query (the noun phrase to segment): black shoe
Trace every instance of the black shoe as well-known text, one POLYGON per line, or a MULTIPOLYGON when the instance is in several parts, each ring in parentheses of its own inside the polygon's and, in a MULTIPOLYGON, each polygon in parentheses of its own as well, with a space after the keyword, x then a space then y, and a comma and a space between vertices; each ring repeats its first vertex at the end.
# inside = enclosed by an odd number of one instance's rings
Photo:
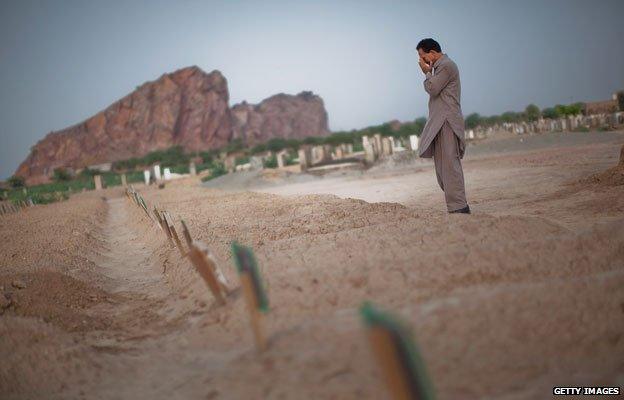
POLYGON ((472 214, 471 213, 469 206, 464 207, 464 208, 452 211, 449 211, 449 214, 456 213, 472 214))

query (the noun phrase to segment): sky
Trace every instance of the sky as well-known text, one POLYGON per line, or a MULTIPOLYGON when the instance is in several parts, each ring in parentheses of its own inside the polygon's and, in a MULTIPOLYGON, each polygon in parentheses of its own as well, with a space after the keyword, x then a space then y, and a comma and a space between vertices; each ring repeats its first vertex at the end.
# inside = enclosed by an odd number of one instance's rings
POLYGON ((459 66, 462 85, 462 107, 465 115, 475 112, 485 115, 522 110, 532 102, 543 108, 560 103, 609 99, 614 91, 624 89, 624 1, 620 0, 434 1, 324 1, 183 1, 55 1, 1 0, 0 11, 0 180, 11 176, 32 146, 48 133, 81 122, 146 82, 185 66, 196 65, 208 72, 219 69, 229 81, 230 106, 244 100, 254 103, 279 92, 295 94, 307 89, 323 97, 332 131, 355 129, 396 119, 406 121, 427 115, 427 96, 422 87, 423 76, 417 64, 416 45, 421 38, 432 37, 439 41, 443 49, 459 66))

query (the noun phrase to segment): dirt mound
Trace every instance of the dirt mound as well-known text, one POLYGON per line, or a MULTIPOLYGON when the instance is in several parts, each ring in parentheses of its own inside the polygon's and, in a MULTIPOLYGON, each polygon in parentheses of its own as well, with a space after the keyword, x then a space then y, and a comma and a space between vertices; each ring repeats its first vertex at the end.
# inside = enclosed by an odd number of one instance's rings
POLYGON ((111 295, 98 288, 63 274, 47 270, 30 273, 0 275, 0 294, 5 300, 5 309, 0 311, 5 314, 40 318, 67 331, 85 331, 103 329, 111 323, 106 318, 86 314, 86 309, 100 302, 107 301, 113 301, 111 295))
POLYGON ((624 146, 622 146, 620 153, 620 159, 618 165, 603 172, 593 175, 586 179, 581 181, 581 183, 590 184, 595 184, 603 186, 619 186, 624 185, 624 146))
POLYGON ((38 399, 87 398, 84 387, 87 382, 94 381, 102 369, 95 359, 95 351, 79 343, 78 338, 38 319, 3 315, 0 319, 0 375, 0 396, 4 399, 38 399))

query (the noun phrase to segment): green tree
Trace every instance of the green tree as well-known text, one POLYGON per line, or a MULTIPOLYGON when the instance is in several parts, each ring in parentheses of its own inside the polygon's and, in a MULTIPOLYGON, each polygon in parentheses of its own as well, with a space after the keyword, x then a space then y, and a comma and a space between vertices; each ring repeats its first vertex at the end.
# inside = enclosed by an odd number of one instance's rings
POLYGON ((59 168, 54 169, 53 176, 53 180, 57 182, 66 182, 70 180, 71 180, 71 174, 64 168, 61 167, 59 168))
POLYGON ((287 147, 287 141, 283 138, 271 138, 266 144, 267 149, 274 152, 277 152, 287 147))
POLYGON ((345 132, 337 132, 324 138, 324 143, 327 144, 334 145, 334 146, 342 144, 353 143, 353 137, 351 133, 345 132))
POLYGON ((300 140, 295 138, 291 138, 286 140, 286 145, 289 149, 296 150, 298 149, 301 144, 301 142, 300 140))
POLYGON ((89 169, 90 168, 85 168, 80 172, 80 176, 83 178, 91 178, 99 173, 98 171, 89 169))
POLYGON ((241 138, 238 138, 233 140, 225 146, 224 150, 229 154, 230 153, 236 152, 241 150, 245 147, 243 142, 241 138))
POLYGON ((484 125, 489 126, 497 125, 502 123, 502 117, 499 115, 491 115, 493 116, 484 117, 483 122, 484 125))
POLYGON ((526 107, 525 111, 525 115, 528 121, 532 121, 530 122, 536 121, 541 117, 541 113, 539 107, 538 107, 534 104, 530 104, 526 107))
POLYGON ((619 111, 624 111, 624 91, 618 91, 616 94, 617 99, 618 101, 619 111))
POLYGON ((550 107, 542 110, 542 116, 545 118, 553 119, 558 118, 558 114, 555 108, 551 107, 550 107))
POLYGON ((8 177, 7 183, 13 188, 21 188, 25 186, 25 181, 23 177, 15 175, 14 175, 9 178, 8 177))
POLYGON ((201 157, 202 161, 204 164, 208 164, 212 162, 214 158, 214 153, 211 151, 203 151, 199 153, 199 157, 201 157))
POLYGON ((256 154, 264 152, 267 150, 267 147, 265 143, 261 143, 256 145, 250 150, 251 154, 256 154))
POLYGON ((318 136, 308 136, 303 139, 303 143, 306 144, 314 145, 318 145, 323 143, 323 138, 318 136))
POLYGON ((569 115, 577 115, 582 113, 583 109, 583 103, 579 102, 575 103, 574 103, 568 106, 569 115))
POLYGON ((566 115, 567 115, 567 108, 565 105, 557 104, 554 108, 557 115, 557 117, 562 117, 566 115))
POLYGON ((520 120, 520 114, 512 111, 507 111, 501 115, 501 118, 502 122, 510 123, 517 122, 520 120))
POLYGON ((480 125, 482 121, 482 117, 477 113, 473 113, 468 115, 465 119, 465 127, 468 129, 473 129, 480 125))
POLYGON ((274 155, 271 156, 266 158, 263 162, 264 167, 267 168, 277 168, 278 164, 277 161, 277 157, 274 155))

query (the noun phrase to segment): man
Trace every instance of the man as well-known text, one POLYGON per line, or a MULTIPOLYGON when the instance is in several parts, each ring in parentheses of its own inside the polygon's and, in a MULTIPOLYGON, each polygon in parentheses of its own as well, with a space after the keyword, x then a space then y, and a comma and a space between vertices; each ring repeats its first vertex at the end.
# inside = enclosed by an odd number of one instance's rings
POLYGON ((442 53, 439 43, 430 38, 420 40, 417 46, 419 57, 419 64, 425 76, 424 87, 426 92, 430 95, 429 104, 429 117, 421 135, 419 147, 419 156, 425 158, 433 158, 438 182, 445 195, 448 213, 463 213, 470 214, 470 209, 466 201, 464 179, 461 161, 465 152, 464 123, 460 102, 461 89, 459 72, 457 66, 446 54, 442 53))

